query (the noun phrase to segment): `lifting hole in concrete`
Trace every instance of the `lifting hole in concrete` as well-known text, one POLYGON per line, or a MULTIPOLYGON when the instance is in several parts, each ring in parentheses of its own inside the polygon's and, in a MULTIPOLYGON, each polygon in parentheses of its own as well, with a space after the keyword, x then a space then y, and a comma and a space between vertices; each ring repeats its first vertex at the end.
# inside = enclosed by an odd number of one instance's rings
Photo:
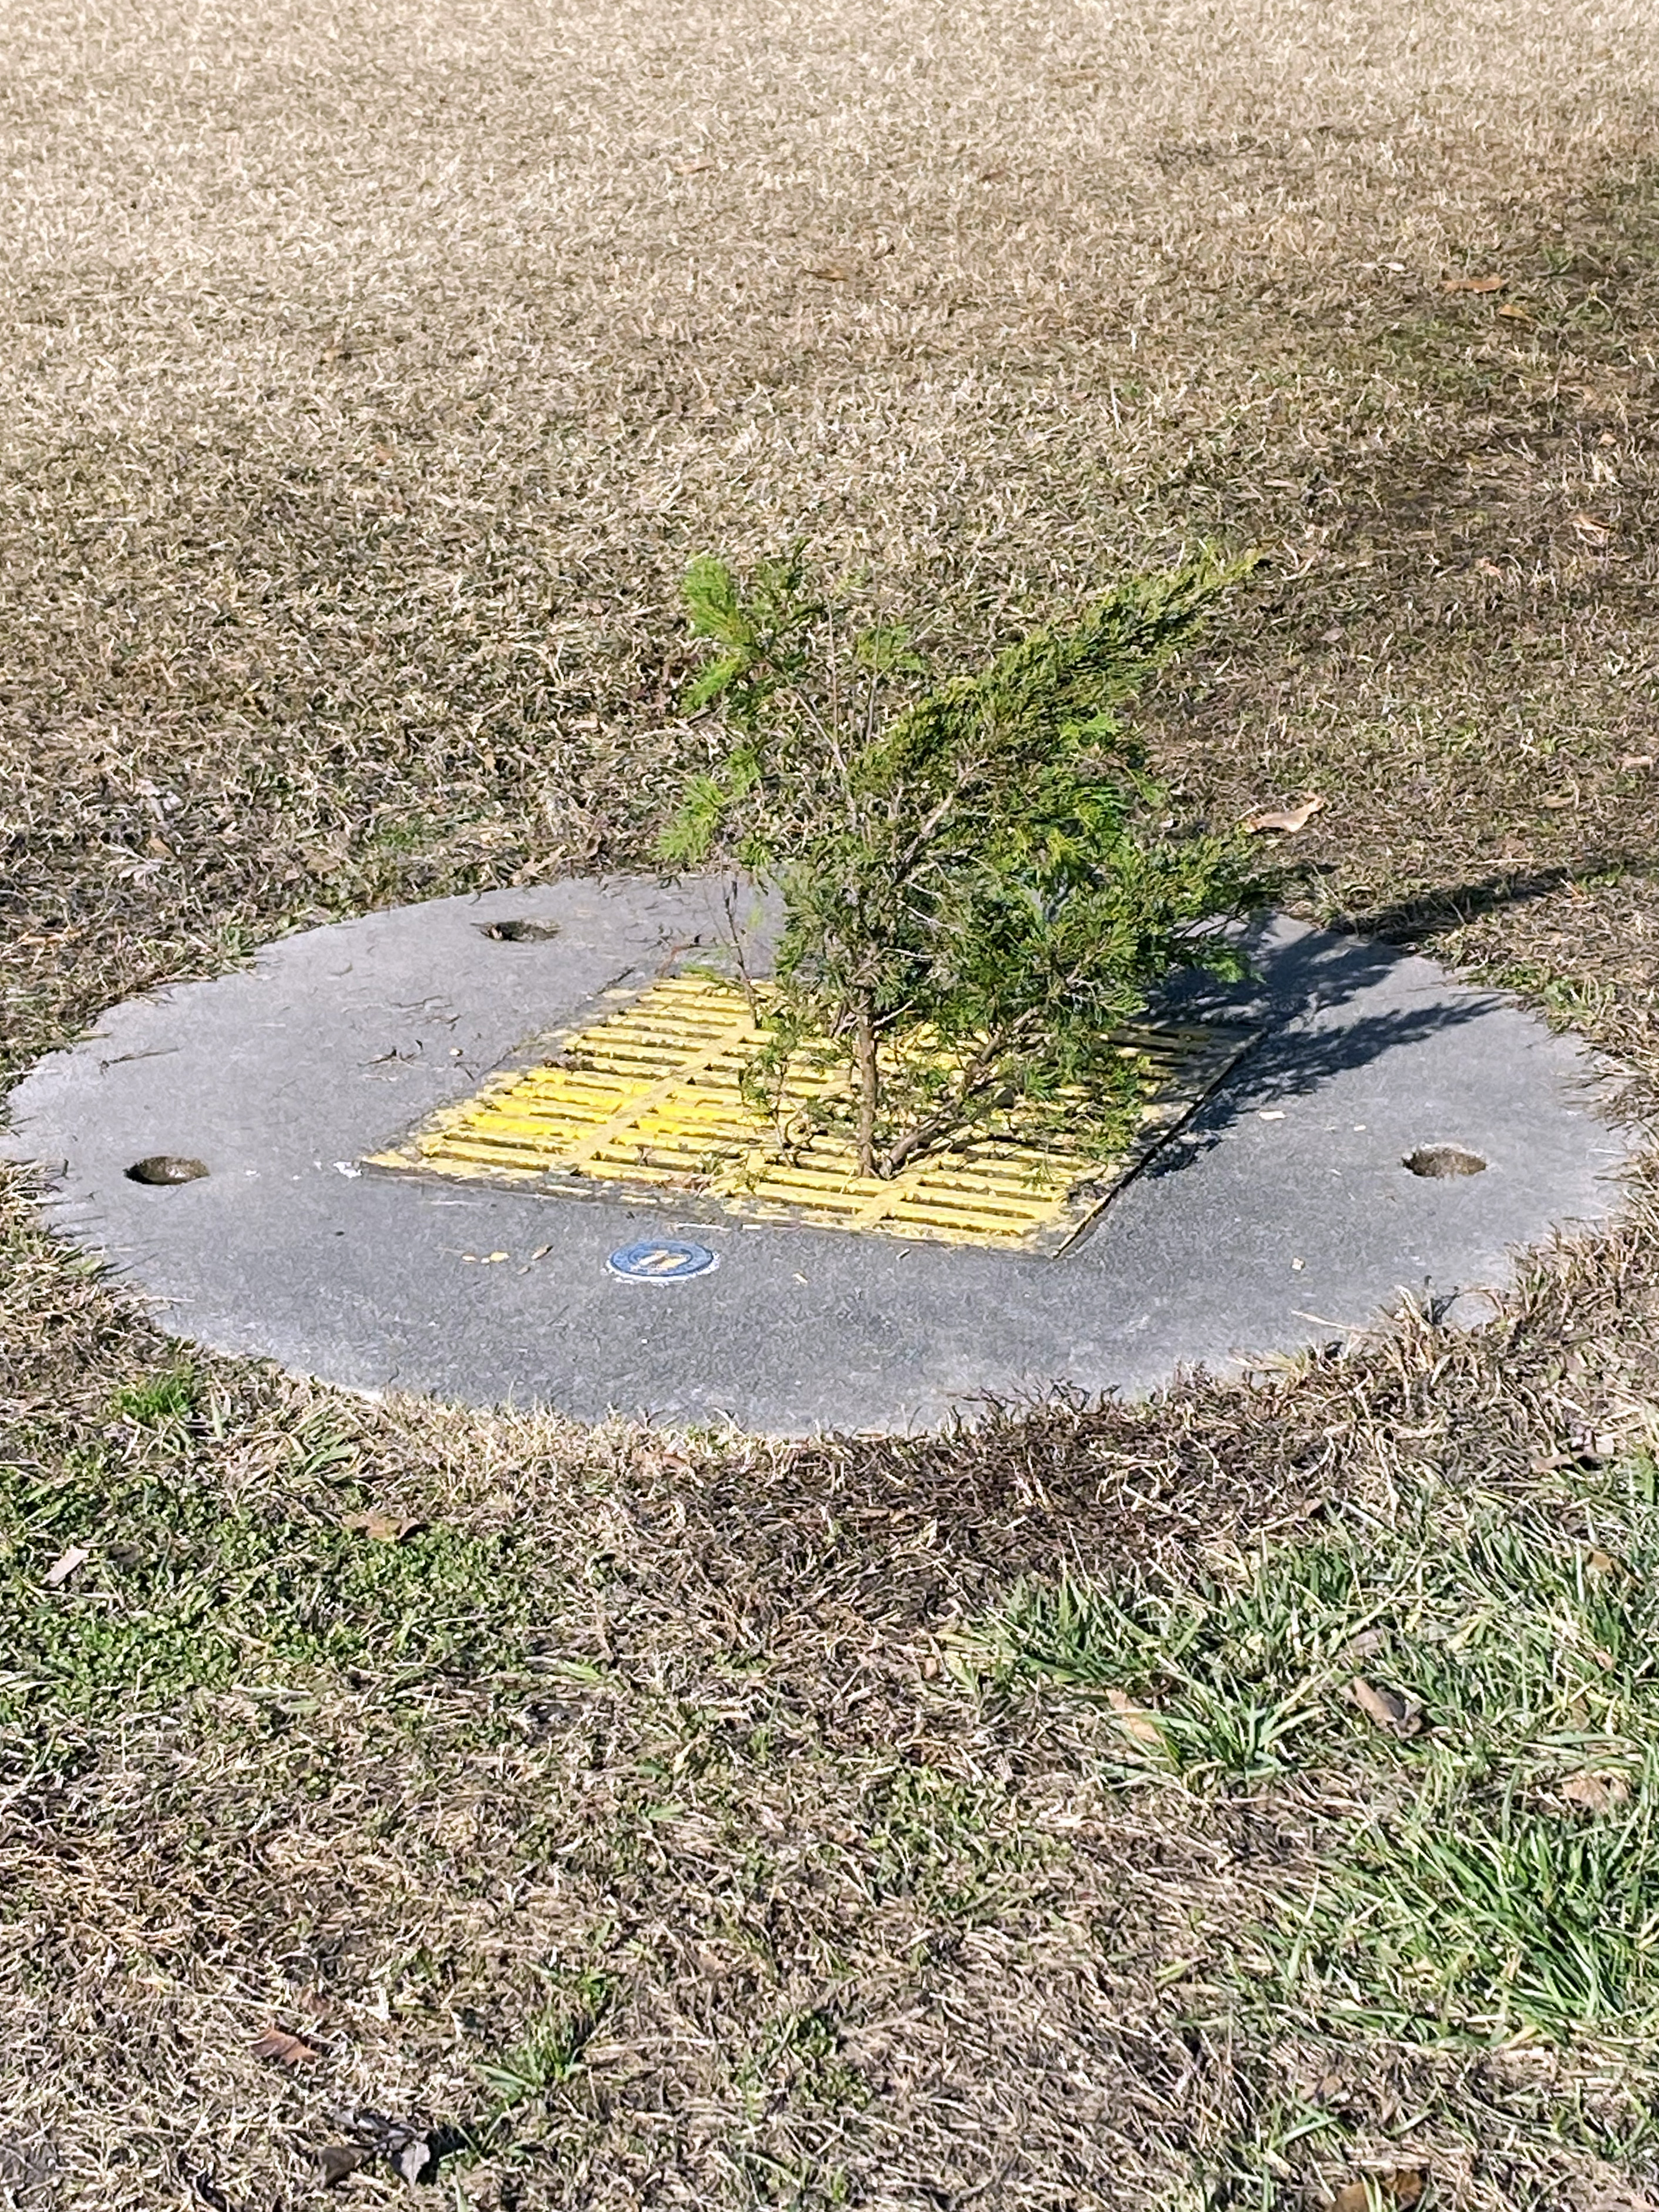
POLYGON ((1489 1163, 1481 1156, 1457 1145, 1440 1145, 1420 1147, 1405 1156, 1402 1164, 1413 1175, 1423 1178, 1443 1179, 1470 1176, 1485 1171, 1489 1163))
POLYGON ((510 943, 545 943, 557 937, 561 931, 556 922, 526 918, 505 920, 480 925, 482 933, 494 941, 510 943))
POLYGON ((144 1157, 125 1170, 127 1179, 146 1186, 171 1187, 207 1177, 210 1171, 204 1162, 190 1157, 160 1154, 144 1157))

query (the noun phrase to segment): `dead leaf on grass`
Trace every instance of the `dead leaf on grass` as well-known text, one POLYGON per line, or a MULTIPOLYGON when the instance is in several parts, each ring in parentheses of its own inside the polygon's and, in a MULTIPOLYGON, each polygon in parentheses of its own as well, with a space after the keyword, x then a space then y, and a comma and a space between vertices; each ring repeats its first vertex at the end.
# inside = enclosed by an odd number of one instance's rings
POLYGON ((1121 1690, 1109 1689, 1105 1692, 1106 1699, 1123 1734, 1144 1749, 1161 1752, 1166 1747, 1164 1732, 1154 1716, 1121 1690))
POLYGON ((315 2148, 311 2154, 321 2168, 324 2186, 332 2186, 370 2162, 373 2154, 366 2148, 351 2144, 331 2144, 315 2148))
POLYGON ((1612 534, 1611 526, 1597 517, 1586 512, 1577 512, 1569 518, 1573 526, 1580 534, 1597 542, 1605 542, 1612 534))
POLYGON ((394 2149, 391 2154, 391 2161, 394 2168, 404 2180, 414 2185, 435 2178, 435 2168, 438 2154, 436 2148, 428 2138, 417 2136, 412 2137, 399 2148, 394 2149))
POLYGON ((405 1518, 400 1519, 377 1510, 344 1517, 340 1525, 346 1530, 364 1534, 376 1541, 398 1542, 421 1525, 417 1520, 405 1518))
POLYGON ((1419 1735, 1425 1725, 1422 1716, 1395 1692, 1372 1685, 1362 1676, 1355 1675, 1347 1686, 1346 1695, 1373 1722, 1403 1741, 1419 1735))
POLYGON ((273 2025, 255 2039, 250 2047, 252 2054, 258 2058, 275 2061, 289 2066, 295 2066, 315 2062, 319 2053, 301 2038, 273 2025))
POLYGON ((1293 807, 1281 811, 1263 811, 1247 817, 1243 825, 1247 833, 1278 832, 1294 835, 1303 830, 1314 815, 1324 807, 1326 801, 1322 795, 1314 794, 1308 797, 1293 807))
POLYGON ((73 1546, 65 1550, 47 1571, 44 1579, 46 1587, 54 1589, 60 1587, 90 1556, 89 1548, 80 1546, 73 1546))
POLYGON ((1553 794, 1544 797, 1540 803, 1545 809, 1552 811, 1562 811, 1575 809, 1581 803, 1577 791, 1569 794, 1553 794))
POLYGON ((1342 1660, 1352 1666, 1373 1657, 1387 1645, 1389 1639, 1387 1630, 1375 1626, 1358 1632, 1343 1649, 1342 1660))
POLYGON ((709 159, 699 159, 688 161, 673 163, 670 165, 675 174, 687 176, 712 169, 716 165, 709 159))
POLYGON ((806 268, 803 272, 808 276, 824 283, 840 283, 848 281, 851 272, 841 265, 833 264, 806 268))
POLYGON ((332 2114, 335 2123, 355 2136, 363 2147, 360 2163, 373 2156, 383 2157, 403 2179, 413 2185, 436 2181, 441 2160, 463 2140, 452 2130, 434 2127, 430 2123, 398 2121, 367 2109, 332 2114))
POLYGON ((1510 302, 1500 306, 1497 310, 1498 315, 1502 318, 1517 321, 1530 322, 1534 319, 1530 310, 1524 305, 1518 302, 1510 302))
POLYGON ((1404 2208, 1415 2207, 1423 2197, 1429 2177, 1422 2169, 1405 2169, 1377 2173, 1342 2185, 1331 2202, 1328 2212, 1367 2212, 1379 2197, 1385 2204, 1404 2208))
POLYGON ((1602 1814, 1628 1802, 1631 1792, 1627 1778, 1615 1771, 1599 1772, 1586 1771, 1568 1777, 1559 1784, 1559 1794, 1566 1802, 1593 1814, 1602 1814))
POLYGON ((1618 764, 1620 773, 1631 773, 1653 767, 1655 763, 1655 756, 1649 754, 1630 754, 1621 757, 1618 764))
POLYGON ((1494 274, 1479 277, 1454 277, 1443 280, 1441 288, 1443 293, 1482 295, 1495 293, 1505 288, 1509 280, 1502 275, 1494 274))

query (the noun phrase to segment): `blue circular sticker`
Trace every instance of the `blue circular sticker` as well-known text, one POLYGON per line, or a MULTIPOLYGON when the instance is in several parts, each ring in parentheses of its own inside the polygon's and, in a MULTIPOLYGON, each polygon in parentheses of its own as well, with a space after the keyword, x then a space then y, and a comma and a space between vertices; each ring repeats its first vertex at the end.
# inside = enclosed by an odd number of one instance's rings
POLYGON ((720 1265, 717 1254, 702 1244, 681 1238, 639 1241, 612 1252, 607 1262, 609 1272, 626 1280, 653 1282, 678 1282, 707 1273, 720 1265))

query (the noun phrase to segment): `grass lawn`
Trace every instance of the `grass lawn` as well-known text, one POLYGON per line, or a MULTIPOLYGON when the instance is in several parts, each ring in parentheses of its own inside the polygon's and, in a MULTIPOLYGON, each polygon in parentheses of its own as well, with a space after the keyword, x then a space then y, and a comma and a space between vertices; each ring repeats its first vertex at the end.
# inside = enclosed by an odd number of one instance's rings
MULTIPOLYGON (((0 1198, 0 2202, 27 2212, 421 2202, 458 2208, 802 2207, 1654 2212, 1659 2195, 1659 1246, 1645 1184, 1616 1234, 1540 1255, 1497 1325, 1464 1336, 1409 1318, 1377 1341, 1127 1407, 1025 1410, 951 1438, 787 1446, 353 1399, 180 1350, 42 1233, 15 1175, 0 1198)), ((15 1072, 135 989, 216 971, 280 932, 404 899, 639 861, 707 734, 674 709, 687 659, 673 587, 692 553, 747 557, 804 535, 969 665, 1018 625, 1205 538, 1268 559, 1201 654, 1145 702, 1159 763, 1194 809, 1223 817, 1314 794, 1300 904, 1506 984, 1625 1056, 1647 1099, 1659 1069, 1659 47, 1649 0, 1124 0, 645 5, 645 0, 15 1, 1 78, 0 1057, 15 1072)))

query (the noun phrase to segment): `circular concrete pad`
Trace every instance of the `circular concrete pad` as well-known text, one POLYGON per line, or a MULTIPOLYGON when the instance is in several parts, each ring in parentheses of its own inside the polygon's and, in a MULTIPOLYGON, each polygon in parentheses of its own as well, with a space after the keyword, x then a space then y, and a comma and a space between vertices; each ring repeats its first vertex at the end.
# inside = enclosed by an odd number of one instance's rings
POLYGON ((104 1257, 176 1335, 372 1393, 398 1387, 481 1404, 544 1404, 589 1419, 612 1413, 781 1433, 934 1425, 987 1397, 1146 1389, 1191 1363, 1222 1369, 1370 1324, 1403 1294, 1430 1304, 1504 1285, 1515 1249, 1610 1214, 1632 1139, 1596 1110, 1605 1079, 1586 1053, 1501 999, 1459 985, 1427 961, 1279 920, 1253 940, 1257 985, 1183 994, 1180 1012, 1265 1021, 1267 1033, 1204 1108, 1061 1257, 1041 1258, 791 1226, 690 1219, 609 1198, 577 1202, 521 1189, 364 1172, 358 1163, 584 1013, 609 987, 638 984, 726 932, 719 882, 578 881, 436 902, 312 931, 270 945, 249 969, 119 1006, 86 1042, 46 1058, 13 1092, 6 1151, 42 1165, 58 1231, 104 1257), (714 1249, 720 1263, 682 1280, 629 1280, 607 1265, 620 1247, 678 1234, 714 1249), (1404 1159, 1452 1148, 1488 1163, 1483 1170, 1413 1174, 1404 1159), (149 1159, 201 1163, 207 1175, 141 1182, 127 1170, 149 1159))

